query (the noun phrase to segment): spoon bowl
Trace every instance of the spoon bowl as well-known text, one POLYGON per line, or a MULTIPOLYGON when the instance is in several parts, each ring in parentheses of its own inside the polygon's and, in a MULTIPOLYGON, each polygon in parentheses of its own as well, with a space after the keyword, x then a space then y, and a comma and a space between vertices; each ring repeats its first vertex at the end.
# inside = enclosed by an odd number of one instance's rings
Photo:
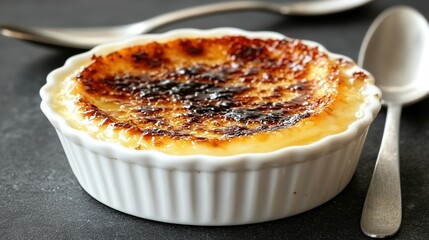
POLYGON ((380 149, 368 191, 363 208, 361 220, 361 227, 363 232, 370 237, 379 238, 392 236, 399 230, 402 219, 402 207, 399 164, 399 134, 401 107, 419 101, 429 93, 429 70, 428 66, 429 48, 429 28, 426 19, 418 12, 410 7, 398 6, 384 11, 373 23, 364 39, 359 56, 359 65, 371 72, 375 76, 376 84, 382 91, 382 101, 388 108, 385 127, 380 149))
POLYGON ((372 0, 314 0, 310 1, 302 1, 282 3, 259 1, 238 1, 214 3, 177 10, 167 13, 139 22, 120 26, 106 27, 76 28, 53 28, 27 27, 11 25, 4 25, 0 26, 0 33, 5 36, 48 46, 77 49, 89 49, 95 46, 108 42, 120 40, 128 37, 151 32, 153 30, 165 25, 183 20, 216 13, 236 11, 253 10, 259 10, 271 12, 283 15, 295 15, 310 16, 332 14, 356 8, 371 2, 372 0))
POLYGON ((412 8, 401 6, 389 9, 380 15, 371 26, 363 42, 359 57, 359 64, 369 71, 374 75, 377 82, 377 86, 383 91, 383 102, 393 102, 399 104, 410 104, 419 100, 427 94, 429 90, 429 82, 427 78, 429 75, 429 66, 428 43, 429 39, 428 24, 425 18, 412 8))

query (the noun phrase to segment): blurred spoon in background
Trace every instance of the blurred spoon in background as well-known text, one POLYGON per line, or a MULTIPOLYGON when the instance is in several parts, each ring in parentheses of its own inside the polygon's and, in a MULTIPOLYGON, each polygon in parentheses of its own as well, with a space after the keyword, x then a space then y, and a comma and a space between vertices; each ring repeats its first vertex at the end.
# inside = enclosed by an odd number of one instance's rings
POLYGON ((336 13, 359 7, 372 1, 373 0, 314 0, 310 1, 301 1, 282 3, 276 3, 260 1, 236 1, 215 3, 187 8, 170 12, 148 19, 144 21, 120 26, 106 27, 78 28, 54 28, 28 27, 12 25, 4 25, 0 26, 0 31, 2 35, 13 38, 39 44, 50 46, 77 49, 89 49, 97 45, 125 38, 136 35, 147 33, 155 29, 165 25, 183 20, 216 13, 249 10, 262 10, 284 15, 302 15, 306 16, 321 15, 336 13))

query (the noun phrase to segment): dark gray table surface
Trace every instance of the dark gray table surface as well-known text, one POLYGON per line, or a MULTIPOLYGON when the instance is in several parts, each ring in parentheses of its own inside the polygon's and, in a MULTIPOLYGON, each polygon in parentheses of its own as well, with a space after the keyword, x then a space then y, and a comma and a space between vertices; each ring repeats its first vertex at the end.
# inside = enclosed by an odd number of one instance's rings
MULTIPOLYGON (((54 50, 6 38, 0 36, 0 239, 199 239, 366 239, 359 227, 361 211, 380 144, 386 113, 384 108, 371 127, 358 168, 350 184, 335 198, 323 205, 300 215, 266 223, 229 227, 201 227, 167 224, 133 217, 114 210, 96 201, 81 188, 73 174, 54 130, 39 109, 40 98, 38 92, 50 71, 62 65, 72 52, 54 50)), ((320 17, 286 17, 260 12, 246 12, 222 14, 182 22, 156 30, 160 32, 181 27, 211 28, 225 26, 237 27, 249 30, 268 30, 280 32, 291 37, 318 41, 332 51, 346 55, 356 60, 362 39, 370 24, 379 13, 392 5, 407 4, 416 8, 429 18, 429 3, 425 0, 378 0, 367 6, 344 13, 320 17)), ((203 1, 191 0, 171 1, 163 0, 85 1, 81 0, 65 1, 44 0, 30 1, 0 0, 0 24, 9 23, 44 26, 83 26, 114 25, 137 21, 171 10, 202 3, 203 1)), ((403 109, 400 141, 401 175, 403 199, 403 225, 396 239, 429 239, 429 99, 403 109)))

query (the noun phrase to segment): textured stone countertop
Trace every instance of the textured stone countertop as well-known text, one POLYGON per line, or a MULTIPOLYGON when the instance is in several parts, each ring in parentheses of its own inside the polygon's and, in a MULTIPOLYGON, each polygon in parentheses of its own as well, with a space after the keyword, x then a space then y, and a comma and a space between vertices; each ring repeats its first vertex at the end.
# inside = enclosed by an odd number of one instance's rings
MULTIPOLYGON (((0 36, 0 239, 364 239, 359 224, 362 207, 380 144, 387 109, 382 109, 370 129, 356 173, 348 186, 332 200, 321 206, 301 214, 280 220, 257 224, 228 227, 200 227, 169 224, 137 218, 114 210, 96 201, 83 190, 74 176, 54 130, 39 108, 40 100, 38 91, 45 82, 47 74, 64 63, 66 59, 75 53, 41 47, 0 36)), ((247 12, 219 14, 178 23, 156 30, 160 32, 181 27, 210 28, 226 26, 241 28, 254 31, 259 30, 277 31, 293 38, 310 39, 321 43, 330 51, 346 55, 356 60, 362 39, 369 26, 376 16, 388 7, 400 4, 407 4, 417 9, 429 19, 429 4, 424 0, 377 0, 367 6, 347 12, 328 16, 312 17, 288 17, 262 12, 247 12)), ((81 0, 67 1, 42 0, 38 2, 2 0, 0 4, 0 24, 11 23, 26 25, 69 27, 85 26, 114 25, 137 21, 172 10, 202 3, 196 0, 171 1, 163 0, 85 1, 81 0)), ((401 229, 395 239, 429 239, 429 97, 423 101, 403 109, 400 136, 401 175, 403 199, 403 221, 401 229)))

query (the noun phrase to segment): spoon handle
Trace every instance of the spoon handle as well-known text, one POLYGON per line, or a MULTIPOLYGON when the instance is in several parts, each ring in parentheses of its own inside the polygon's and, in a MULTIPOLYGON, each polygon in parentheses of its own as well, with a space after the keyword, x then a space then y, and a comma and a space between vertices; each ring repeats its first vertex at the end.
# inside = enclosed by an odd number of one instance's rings
POLYGON ((361 220, 361 228, 364 233, 370 237, 379 238, 391 236, 395 234, 400 229, 402 214, 400 178, 399 169, 399 145, 398 147, 401 106, 396 104, 388 104, 387 116, 380 151, 377 160, 364 205, 361 220))
POLYGON ((342 0, 316 1, 318 0, 308 1, 298 1, 285 3, 281 3, 262 1, 254 1, 238 1, 213 3, 181 9, 159 15, 136 24, 140 26, 141 29, 145 29, 141 33, 145 33, 165 25, 187 19, 218 13, 249 10, 261 10, 286 15, 301 15, 306 16, 321 15, 339 12, 357 7, 369 2, 373 0, 350 0, 346 1, 342 0))

